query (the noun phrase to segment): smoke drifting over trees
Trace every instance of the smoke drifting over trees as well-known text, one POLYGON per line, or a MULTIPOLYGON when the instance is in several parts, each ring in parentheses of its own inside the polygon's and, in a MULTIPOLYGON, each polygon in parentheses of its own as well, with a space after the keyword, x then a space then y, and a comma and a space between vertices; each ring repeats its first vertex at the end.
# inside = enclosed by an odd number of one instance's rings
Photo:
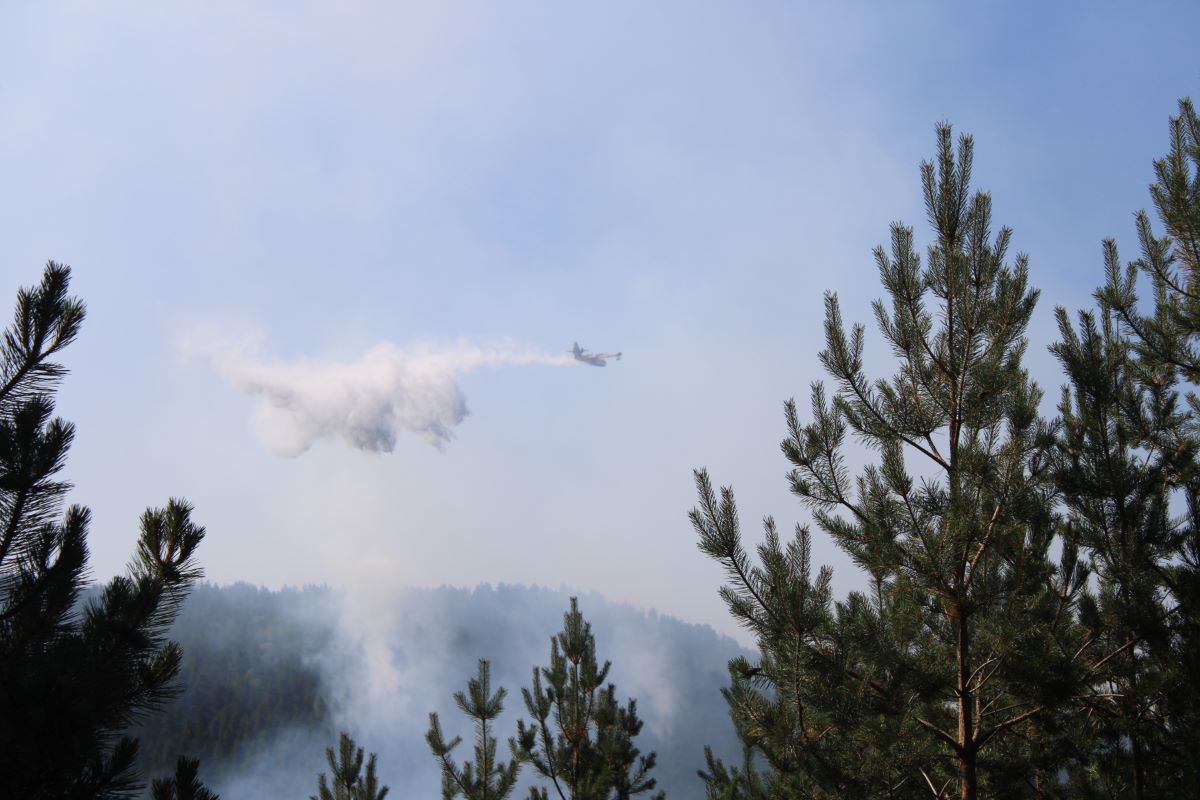
MULTIPOLYGON (((188 599, 171 634, 183 646, 182 695, 160 715, 148 719, 141 736, 147 744, 141 766, 145 774, 164 774, 181 751, 201 759, 204 782, 223 797, 289 798, 310 795, 327 746, 337 741, 338 730, 348 729, 363 749, 378 753, 379 777, 396 797, 438 796, 440 770, 422 737, 433 710, 456 729, 460 720, 451 695, 476 674, 478 658, 490 659, 492 687, 506 687, 510 699, 494 729, 501 743, 516 732, 516 720, 527 717, 519 692, 529 684, 531 666, 545 662, 550 636, 559 629, 571 595, 570 591, 512 586, 394 590, 370 599, 324 588, 270 591, 242 584, 227 587, 199 586, 188 599)), ((614 662, 610 676, 621 697, 635 697, 645 726, 637 740, 641 751, 659 754, 654 775, 670 797, 693 797, 704 791, 695 771, 702 766, 704 744, 729 757, 738 751, 720 688, 728 683, 727 661, 743 652, 734 641, 706 628, 583 594, 578 603, 592 627, 601 654, 614 662)), ((520 784, 526 787, 533 775, 523 771, 520 784)))

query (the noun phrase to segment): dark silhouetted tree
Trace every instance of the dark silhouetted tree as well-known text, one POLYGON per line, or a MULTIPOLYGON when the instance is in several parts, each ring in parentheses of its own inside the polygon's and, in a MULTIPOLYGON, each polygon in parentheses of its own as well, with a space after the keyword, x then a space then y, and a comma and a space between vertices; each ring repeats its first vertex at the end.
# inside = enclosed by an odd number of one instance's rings
POLYGON ((198 779, 199 760, 180 757, 177 763, 174 777, 167 779, 156 779, 152 786, 152 800, 220 800, 219 796, 206 788, 198 779))
POLYGON ((69 267, 50 262, 39 286, 20 290, 13 321, 0 342, 0 798, 105 798, 130 796, 141 784, 134 767, 137 745, 124 731, 143 714, 159 707, 170 695, 182 653, 163 636, 189 586, 201 575, 193 557, 205 530, 191 522, 191 506, 181 499, 143 513, 137 551, 126 576, 112 578, 97 599, 80 608, 77 600, 86 577, 89 512, 81 506, 61 507, 69 485, 59 479, 74 432, 72 425, 54 416, 53 396, 66 370, 55 360, 77 335, 84 317, 84 304, 68 294, 69 267))

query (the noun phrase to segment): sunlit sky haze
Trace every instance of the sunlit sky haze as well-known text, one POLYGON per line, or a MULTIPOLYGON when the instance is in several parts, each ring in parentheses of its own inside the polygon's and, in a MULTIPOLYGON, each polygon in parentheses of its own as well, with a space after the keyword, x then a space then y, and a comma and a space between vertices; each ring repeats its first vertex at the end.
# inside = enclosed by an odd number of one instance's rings
MULTIPOLYGON (((89 312, 58 407, 79 429, 66 474, 93 513, 93 576, 119 573, 132 553, 140 509, 185 495, 210 531, 200 559, 212 581, 346 585, 382 594, 398 584, 560 583, 733 631, 716 592, 722 572, 698 552, 686 514, 695 502, 691 469, 707 465, 717 482, 734 484, 751 540, 768 512, 788 528, 808 515, 786 491, 781 403, 818 380, 823 291, 837 290, 848 318, 866 320, 879 289, 871 251, 901 219, 929 242, 917 177, 939 120, 976 137, 975 186, 993 192, 996 223, 1009 225, 1043 295, 1031 332, 1030 367, 1054 396, 1060 381, 1048 354, 1054 305, 1083 306, 1101 277, 1100 240, 1111 235, 1134 257, 1133 212, 1150 204, 1146 189, 1178 99, 1200 88, 1194 41, 1200 10, 1194 3, 363 3, 9 3, 0 14, 0 290, 34 282, 47 258, 70 263, 89 312), (264 430, 261 365, 304 368, 311 403, 333 403, 315 366, 356 364, 378 345, 404 353, 504 347, 562 357, 574 342, 625 356, 602 370, 543 362, 471 364, 412 413, 461 397, 466 413, 445 440, 399 429, 390 452, 362 451, 313 422, 311 441, 264 430)), ((818 535, 815 559, 834 564, 839 592, 859 581, 848 561, 818 535)), ((348 390, 355 399, 411 378, 384 371, 348 390)), ((869 340, 873 363, 887 363, 878 338, 869 340)))

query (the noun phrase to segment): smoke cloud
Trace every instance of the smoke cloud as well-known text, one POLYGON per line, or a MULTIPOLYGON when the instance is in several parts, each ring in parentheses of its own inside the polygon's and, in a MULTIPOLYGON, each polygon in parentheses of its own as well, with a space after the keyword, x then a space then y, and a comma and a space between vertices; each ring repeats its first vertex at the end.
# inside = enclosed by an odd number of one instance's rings
MULTIPOLYGON (((391 787, 390 797, 415 798, 440 796, 440 770, 424 739, 431 711, 438 713, 447 735, 465 737, 455 757, 470 760, 473 729, 453 698, 476 673, 478 658, 490 659, 493 689, 507 688, 504 708, 492 727, 504 758, 518 719, 530 719, 520 690, 531 685, 533 667, 549 664, 550 638, 560 630, 573 595, 596 637, 598 658, 612 661, 610 676, 621 702, 633 697, 645 726, 635 741, 642 753, 657 752, 658 764, 653 775, 671 798, 703 797, 704 788, 695 771, 703 766, 706 744, 721 758, 736 758, 741 750, 720 690, 728 684, 727 660, 737 655, 754 656, 712 629, 563 588, 481 585, 474 588, 407 588, 363 583, 342 591, 313 587, 272 592, 247 585, 196 587, 169 636, 183 647, 186 690, 139 735, 157 760, 141 764, 150 777, 168 773, 186 738, 187 754, 201 759, 201 778, 223 797, 269 800, 310 796, 319 772, 328 772, 324 752, 344 729, 367 751, 378 753, 380 780, 391 787), (302 688, 313 675, 329 715, 305 725, 286 715, 296 702, 267 703, 272 682, 302 688), (249 676, 260 683, 257 693, 240 689, 249 676), (209 734, 225 725, 231 726, 229 733, 209 734), (225 740, 243 734, 234 748, 225 740)), ((528 797, 528 787, 544 783, 526 766, 514 797, 528 797)))
POLYGON ((340 438, 354 448, 367 452, 392 453, 400 433, 416 434, 439 449, 453 439, 455 429, 470 411, 458 377, 474 369, 513 366, 572 366, 575 362, 569 356, 552 354, 509 341, 482 346, 461 342, 441 346, 427 345, 405 348, 388 343, 377 344, 355 360, 343 361, 309 359, 287 362, 265 358, 257 344, 206 340, 194 336, 180 344, 184 355, 203 358, 234 388, 258 400, 254 418, 256 433, 264 446, 281 456, 296 457, 324 438, 340 438))

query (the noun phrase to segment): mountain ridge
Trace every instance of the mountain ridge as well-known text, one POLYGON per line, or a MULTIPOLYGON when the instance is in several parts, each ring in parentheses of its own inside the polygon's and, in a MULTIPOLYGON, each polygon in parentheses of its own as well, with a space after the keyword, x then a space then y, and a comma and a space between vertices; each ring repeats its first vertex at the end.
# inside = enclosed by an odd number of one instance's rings
POLYGON ((180 753, 201 759, 201 777, 226 800, 305 796, 314 788, 317 773, 326 769, 324 748, 334 743, 338 730, 349 730, 368 752, 378 752, 380 777, 399 795, 438 793, 439 771, 423 740, 430 712, 438 712, 449 735, 470 733, 452 700, 483 657, 492 663, 493 685, 507 688, 506 709, 498 724, 501 742, 515 731, 515 719, 528 717, 520 697, 534 667, 548 664, 549 638, 559 630, 570 597, 576 597, 596 637, 599 658, 613 661, 611 676, 620 698, 635 697, 645 726, 636 743, 643 752, 658 751, 656 775, 670 796, 693 796, 703 791, 695 772, 703 765, 703 745, 710 744, 719 755, 733 756, 738 750, 720 688, 727 684, 727 660, 748 653, 733 639, 707 626, 605 598, 598 593, 501 583, 461 587, 284 587, 273 590, 241 582, 224 586, 207 583, 195 587, 169 634, 184 649, 180 696, 136 731, 142 740, 141 766, 147 779, 165 773, 180 753))

